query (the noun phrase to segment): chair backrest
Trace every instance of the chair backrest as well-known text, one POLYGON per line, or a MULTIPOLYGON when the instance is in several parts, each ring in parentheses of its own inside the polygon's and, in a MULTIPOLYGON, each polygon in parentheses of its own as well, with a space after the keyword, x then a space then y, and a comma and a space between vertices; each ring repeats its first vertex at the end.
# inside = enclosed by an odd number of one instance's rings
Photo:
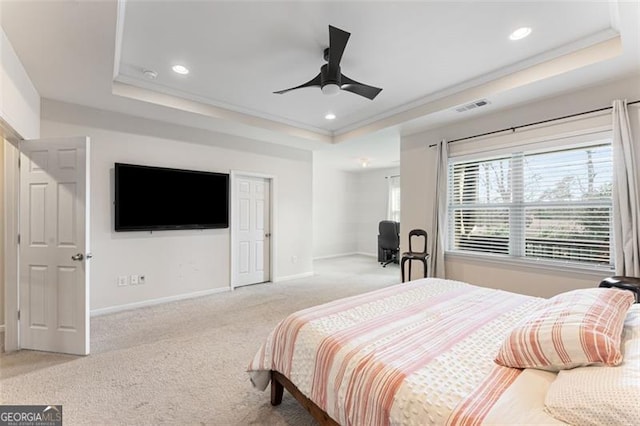
POLYGON ((399 223, 394 221, 388 221, 386 220, 379 223, 379 231, 380 239, 379 239, 381 248, 388 250, 399 249, 399 223))
POLYGON ((416 253, 422 253, 426 254, 427 250, 428 236, 426 231, 421 229, 414 229, 409 232, 409 252, 416 253), (413 244, 412 240, 414 236, 418 238, 423 237, 424 239, 424 243, 423 250, 419 251, 413 249, 413 244))

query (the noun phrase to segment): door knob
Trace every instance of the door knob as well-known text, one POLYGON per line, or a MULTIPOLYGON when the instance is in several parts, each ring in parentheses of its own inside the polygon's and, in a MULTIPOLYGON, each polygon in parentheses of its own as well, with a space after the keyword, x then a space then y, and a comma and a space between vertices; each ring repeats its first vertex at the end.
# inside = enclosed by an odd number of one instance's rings
POLYGON ((271 235, 271 233, 267 233, 266 232, 265 237, 270 237, 271 235))
POLYGON ((74 261, 82 261, 84 259, 84 255, 81 253, 79 253, 70 257, 74 261))

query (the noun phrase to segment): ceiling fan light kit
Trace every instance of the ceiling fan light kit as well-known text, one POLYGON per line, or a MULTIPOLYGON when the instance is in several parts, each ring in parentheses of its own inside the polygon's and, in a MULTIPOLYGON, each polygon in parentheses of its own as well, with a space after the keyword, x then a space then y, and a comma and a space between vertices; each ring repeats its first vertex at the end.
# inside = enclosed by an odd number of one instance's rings
POLYGON ((350 33, 329 25, 329 31, 330 39, 329 48, 324 49, 323 56, 327 63, 321 66, 320 73, 315 77, 309 81, 301 85, 284 90, 273 92, 276 94, 283 94, 290 91, 306 87, 320 87, 323 94, 328 95, 335 95, 341 90, 348 91, 372 100, 382 91, 382 89, 364 84, 351 79, 341 73, 340 62, 350 35, 350 33))
POLYGON ((322 94, 330 96, 334 96, 338 94, 340 90, 340 86, 334 83, 328 83, 321 87, 322 94))

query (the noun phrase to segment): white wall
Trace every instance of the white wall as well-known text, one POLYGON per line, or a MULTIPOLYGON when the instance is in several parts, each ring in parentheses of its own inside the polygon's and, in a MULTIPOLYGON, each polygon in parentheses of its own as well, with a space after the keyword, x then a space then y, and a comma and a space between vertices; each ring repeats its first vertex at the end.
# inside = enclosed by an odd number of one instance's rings
MULTIPOLYGON (((357 192, 354 196, 356 203, 356 211, 358 215, 357 222, 358 229, 357 238, 357 252, 371 255, 377 257, 377 245, 378 225, 380 221, 387 219, 388 186, 387 177, 400 174, 400 168, 385 168, 383 169, 375 169, 364 171, 357 173, 357 182, 356 186, 357 192)), ((404 227, 401 231, 401 238, 404 231, 404 227)))
MULTIPOLYGON (((435 150, 427 146, 443 139, 450 140, 527 123, 585 111, 611 105, 613 99, 626 99, 630 101, 640 99, 640 80, 637 76, 600 86, 586 89, 503 111, 414 135, 403 137, 401 143, 401 189, 402 193, 401 218, 403 229, 424 228, 432 235, 431 229, 434 191, 429 182, 434 182, 435 150)), ((476 284, 544 297, 548 297, 567 290, 595 286, 603 276, 596 274, 579 274, 568 271, 560 272, 520 266, 510 266, 448 256, 445 263, 446 277, 476 284)), ((607 115, 602 115, 588 122, 583 119, 576 119, 565 125, 564 129, 611 122, 607 115)), ((640 109, 637 104, 630 108, 633 119, 635 144, 640 152, 640 109)), ((464 144, 491 143, 491 139, 484 139, 464 144)), ((401 240, 401 250, 406 248, 406 242, 401 240)))
POLYGON ((16 132, 25 139, 38 138, 40 133, 40 97, 1 27, 0 30, 0 119, 4 121, 16 132))
POLYGON ((391 168, 350 171, 339 170, 331 165, 331 157, 326 157, 322 151, 315 151, 313 157, 313 255, 315 259, 358 253, 377 257, 378 222, 386 219, 387 209, 388 186, 385 177, 399 174, 400 168, 391 168))
POLYGON ((313 258, 319 258, 351 254, 357 252, 357 237, 358 233, 357 216, 353 195, 356 191, 356 177, 354 173, 336 169, 330 165, 324 157, 322 152, 313 152, 313 227, 312 231, 313 241, 313 258))
MULTIPOLYGON (((4 325, 4 295, 5 283, 4 284, 5 277, 4 275, 5 267, 4 238, 5 234, 5 214, 4 191, 4 144, 7 143, 2 136, 2 132, 0 130, 0 325, 4 325)), ((4 342, 0 342, 0 346, 2 346, 4 342)))
MULTIPOLYGON (((9 238, 4 242, 6 222, 4 199, 5 195, 4 166, 5 135, 12 138, 38 138, 40 133, 40 97, 2 28, 0 27, 0 183, 1 192, 0 197, 0 259, 0 327, 5 325, 4 311, 5 299, 5 272, 12 278, 15 278, 15 267, 8 267, 15 258, 15 253, 11 251, 5 253, 5 247, 15 247, 13 238, 9 238)), ((5 347, 9 349, 14 347, 17 343, 12 341, 5 347)), ((11 215, 10 222, 11 226, 15 225, 11 215)), ((9 191, 12 197, 14 192, 9 191)), ((0 13, 2 7, 0 1, 0 13)), ((13 295, 12 289, 9 294, 13 295)), ((9 204, 12 208, 14 204, 9 204)))
POLYGON ((310 230, 312 226, 311 196, 312 174, 311 154, 305 151, 273 145, 241 138, 53 101, 44 100, 42 115, 42 137, 87 136, 91 137, 91 235, 93 255, 91 273, 91 309, 94 310, 193 293, 228 289, 230 278, 230 229, 144 232, 113 232, 113 167, 115 162, 121 162, 222 172, 233 170, 260 173, 277 176, 277 228, 276 279, 310 273, 312 269, 310 230), (116 287, 116 276, 142 273, 146 278, 146 285, 116 287))

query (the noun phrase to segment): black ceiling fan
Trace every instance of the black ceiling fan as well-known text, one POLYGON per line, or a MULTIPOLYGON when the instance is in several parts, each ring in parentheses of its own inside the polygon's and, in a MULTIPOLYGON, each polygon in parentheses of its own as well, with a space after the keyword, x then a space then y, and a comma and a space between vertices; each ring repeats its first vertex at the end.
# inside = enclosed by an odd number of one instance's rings
POLYGON ((330 39, 329 48, 324 49, 324 60, 328 62, 321 66, 320 73, 311 80, 301 85, 287 89, 273 92, 277 94, 283 94, 289 91, 307 87, 320 87, 323 93, 329 95, 337 94, 341 90, 345 90, 373 100, 383 89, 363 84, 351 79, 341 73, 340 64, 341 59, 350 35, 350 33, 329 25, 329 31, 330 39))

